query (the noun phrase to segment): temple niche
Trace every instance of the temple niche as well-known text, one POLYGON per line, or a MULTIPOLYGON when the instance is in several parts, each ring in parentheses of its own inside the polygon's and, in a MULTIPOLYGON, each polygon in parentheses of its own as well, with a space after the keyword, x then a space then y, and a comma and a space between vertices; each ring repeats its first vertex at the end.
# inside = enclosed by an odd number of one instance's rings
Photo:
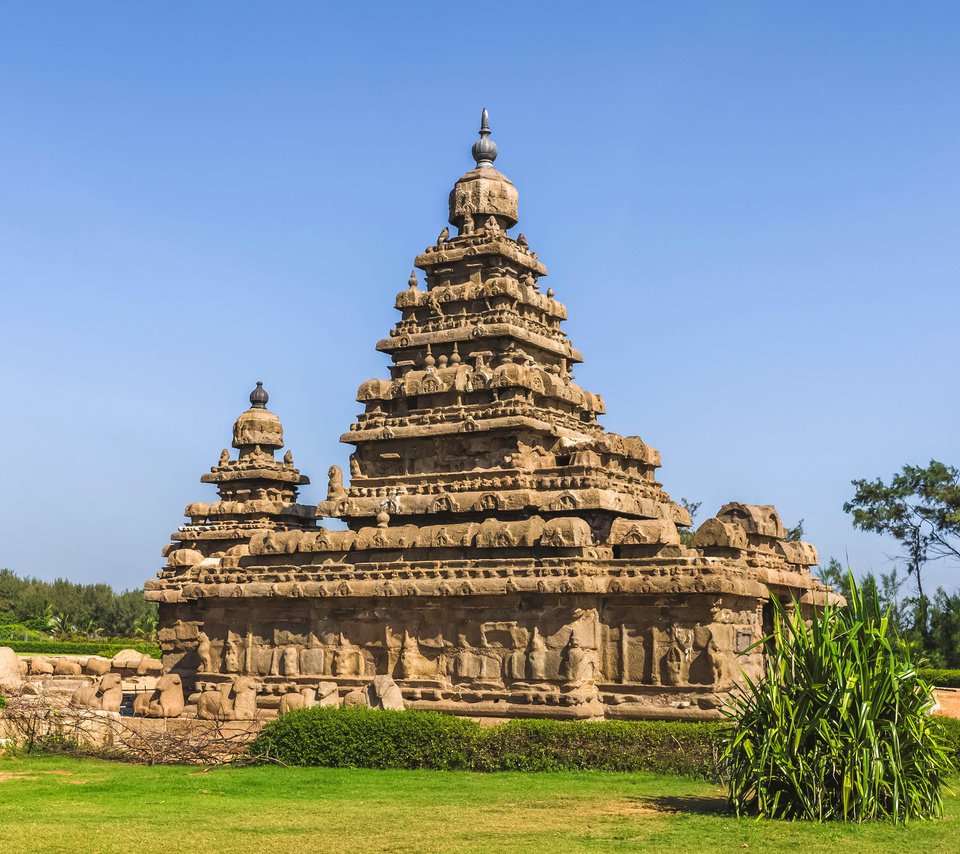
POLYGON ((164 665, 191 691, 215 695, 199 705, 226 714, 253 691, 259 709, 289 708, 312 696, 335 702, 387 675, 396 681, 406 706, 488 717, 715 718, 726 694, 746 674, 758 673, 772 596, 812 609, 834 595, 809 574, 818 557, 810 544, 789 541, 775 507, 730 503, 683 540, 679 531, 692 521, 655 478, 661 454, 637 436, 621 436, 602 428, 603 399, 575 383, 572 370, 583 359, 562 330, 567 310, 541 282, 547 271, 518 226, 518 190, 492 165, 497 155, 484 111, 472 169, 457 181, 449 197, 450 225, 414 261, 414 271, 395 298, 400 320, 376 348, 390 358, 389 376, 363 381, 356 396, 363 410, 340 440, 353 447, 347 474, 331 465, 324 499, 315 506, 298 503, 298 488, 308 482, 283 450, 283 429, 260 382, 233 428, 234 458, 226 449, 202 481, 217 485, 219 499, 186 507, 187 518, 164 551, 167 564, 146 587, 148 598, 158 602, 164 665), (340 530, 323 525, 323 519, 340 519, 340 530))

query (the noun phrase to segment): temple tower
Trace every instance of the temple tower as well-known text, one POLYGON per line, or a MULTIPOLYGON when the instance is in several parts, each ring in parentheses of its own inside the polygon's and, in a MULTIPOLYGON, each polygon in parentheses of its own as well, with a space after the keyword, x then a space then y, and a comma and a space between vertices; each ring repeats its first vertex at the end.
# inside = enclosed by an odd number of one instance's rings
POLYGON ((607 433, 596 420, 605 411, 601 397, 576 385, 570 369, 583 358, 561 328, 567 309, 539 284, 548 272, 522 233, 507 233, 519 222, 518 193, 512 182, 492 166, 498 154, 484 109, 479 140, 472 146, 476 167, 457 180, 449 198, 449 223, 458 230, 452 237, 448 227, 413 263, 425 274, 422 288, 415 270, 395 301, 402 318, 376 348, 391 357, 390 378, 366 381, 357 392, 366 409, 341 440, 354 445, 349 491, 319 506, 322 515, 341 517, 354 531, 371 524, 385 508, 395 525, 420 520, 436 523, 506 519, 571 517, 588 522, 592 540, 605 542, 615 519, 664 519, 668 525, 690 523, 687 512, 671 501, 653 477, 661 456, 639 438, 607 433))
POLYGON ((548 270, 519 230, 519 197, 512 182, 493 167, 498 154, 484 109, 472 169, 457 180, 449 197, 449 224, 415 260, 409 282, 395 298, 400 320, 376 347, 390 358, 389 375, 363 382, 356 396, 364 409, 341 439, 353 446, 347 483, 337 465, 330 468, 325 498, 312 508, 297 503, 297 488, 306 481, 289 458, 274 460, 284 438, 260 384, 234 428, 235 461, 227 453, 203 480, 218 485, 219 501, 187 507, 190 524, 181 527, 166 550, 167 564, 145 589, 159 604, 164 663, 192 688, 215 691, 238 679, 255 680, 262 709, 276 710, 284 697, 313 692, 333 701, 378 676, 394 677, 408 705, 474 716, 625 717, 710 718, 744 672, 756 674, 762 663, 761 638, 772 597, 813 608, 833 595, 809 574, 817 553, 810 544, 789 541, 774 506, 731 502, 687 537, 680 533, 692 521, 655 478, 661 455, 639 437, 610 433, 599 423, 604 401, 573 381, 572 368, 583 359, 562 330, 567 310, 541 282, 548 270), (340 519, 344 526, 317 525, 324 518, 340 519))

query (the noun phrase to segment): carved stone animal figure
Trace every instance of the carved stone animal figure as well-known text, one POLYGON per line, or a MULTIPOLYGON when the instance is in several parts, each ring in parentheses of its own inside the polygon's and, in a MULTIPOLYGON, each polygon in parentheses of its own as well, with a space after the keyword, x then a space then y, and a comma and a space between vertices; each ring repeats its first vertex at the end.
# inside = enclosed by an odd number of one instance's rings
POLYGON ((159 679, 153 692, 140 694, 135 699, 133 707, 134 715, 157 718, 166 718, 177 717, 183 712, 184 704, 181 677, 177 674, 170 673, 163 676, 159 679))
POLYGON ((54 674, 66 676, 80 676, 82 673, 82 667, 78 662, 68 659, 58 659, 54 664, 54 674))
POLYGON ((197 700, 197 717, 206 720, 253 720, 256 716, 256 698, 257 684, 255 679, 245 676, 240 676, 231 683, 224 684, 219 690, 203 692, 197 700))
POLYGON ((30 659, 30 674, 34 676, 41 675, 52 675, 54 672, 54 667, 50 660, 39 656, 35 656, 30 659))
POLYGON ((87 673, 94 676, 102 676, 111 672, 111 660, 94 656, 91 656, 84 665, 87 673))
POLYGON ((316 705, 316 689, 309 688, 304 688, 299 691, 291 691, 281 696, 279 704, 279 713, 283 714, 296 709, 310 708, 316 705))
POLYGON ((429 659, 421 654, 417 638, 406 633, 401 651, 400 660, 401 675, 405 679, 436 679, 439 671, 439 666, 437 661, 429 659))
POLYGON ((371 707, 384 709, 402 711, 404 707, 403 697, 399 688, 390 676, 381 675, 374 678, 368 689, 371 707))
POLYGON ((340 644, 335 651, 333 663, 333 674, 340 676, 364 676, 366 669, 366 662, 361 650, 347 641, 341 633, 340 638, 340 644))
POLYGON ((77 708, 83 708, 113 712, 119 712, 122 700, 121 679, 120 674, 108 673, 101 677, 98 684, 78 688, 73 694, 70 701, 70 705, 77 708))
POLYGON ((315 706, 339 706, 340 702, 337 684, 330 682, 321 682, 315 687, 305 687, 297 691, 290 691, 281 696, 279 704, 279 713, 284 714, 290 711, 305 708, 311 708, 315 706))

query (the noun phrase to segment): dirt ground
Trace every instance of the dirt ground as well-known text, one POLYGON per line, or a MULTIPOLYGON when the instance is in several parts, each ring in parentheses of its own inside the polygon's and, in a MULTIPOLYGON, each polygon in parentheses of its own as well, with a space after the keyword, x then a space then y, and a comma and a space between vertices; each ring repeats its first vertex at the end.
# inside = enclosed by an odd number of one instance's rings
POLYGON ((936 688, 934 692, 940 704, 937 714, 948 717, 956 718, 960 718, 960 689, 936 688))

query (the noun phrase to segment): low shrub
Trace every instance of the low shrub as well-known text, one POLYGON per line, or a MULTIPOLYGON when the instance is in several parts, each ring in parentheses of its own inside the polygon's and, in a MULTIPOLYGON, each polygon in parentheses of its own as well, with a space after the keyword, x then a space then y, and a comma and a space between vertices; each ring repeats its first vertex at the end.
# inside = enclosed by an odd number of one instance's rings
POLYGON ((919 668, 917 672, 919 677, 925 681, 937 687, 952 688, 960 688, 960 669, 951 669, 919 668))
POLYGON ((315 707, 290 712, 267 724, 251 747, 252 754, 266 756, 287 764, 341 767, 461 770, 469 768, 476 741, 481 737, 479 725, 472 721, 432 712, 396 712, 354 707, 342 708, 315 707))
POLYGON ((267 724, 251 747, 251 754, 295 765, 378 768, 418 768, 487 771, 558 771, 562 770, 651 771, 715 779, 715 747, 727 724, 648 721, 623 721, 586 722, 521 719, 487 728, 469 719, 422 711, 391 712, 361 708, 315 708, 290 712, 267 724))
POLYGON ((160 657, 161 652, 158 644, 141 641, 127 641, 110 639, 105 641, 26 641, 8 640, 0 641, 0 646, 6 646, 21 654, 54 655, 97 655, 111 658, 123 649, 133 649, 156 658, 160 657))
POLYGON ((477 744, 473 764, 475 770, 557 771, 562 770, 647 771, 710 778, 715 776, 714 748, 723 725, 714 723, 647 721, 607 721, 601 722, 538 720, 515 720, 485 730, 477 744))

